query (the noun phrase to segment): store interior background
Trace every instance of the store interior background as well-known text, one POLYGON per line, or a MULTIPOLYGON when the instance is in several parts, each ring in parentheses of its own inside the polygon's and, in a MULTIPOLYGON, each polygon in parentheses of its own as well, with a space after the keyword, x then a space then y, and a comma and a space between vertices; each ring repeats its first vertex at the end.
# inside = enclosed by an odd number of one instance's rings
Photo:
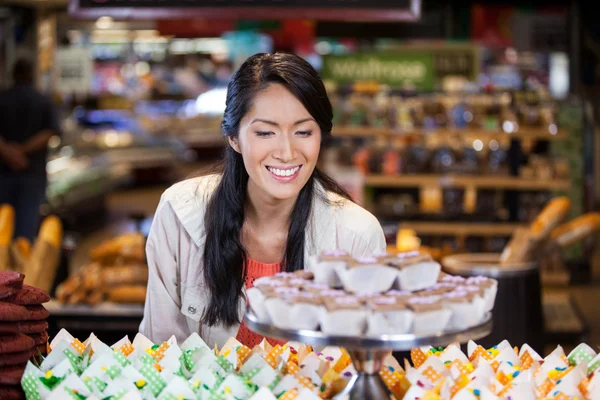
MULTIPOLYGON (((90 263, 89 251, 108 239, 136 230, 146 235, 162 192, 173 183, 199 173, 218 161, 224 142, 219 130, 227 80, 245 58, 257 52, 288 51, 303 56, 319 69, 327 84, 336 114, 333 137, 322 152, 322 167, 343 183, 356 199, 380 219, 392 249, 399 229, 413 230, 424 246, 438 258, 460 252, 501 252, 515 229, 530 222, 552 196, 567 195, 573 203, 569 219, 600 209, 600 137, 599 133, 600 25, 579 1, 423 1, 419 22, 364 22, 279 19, 243 20, 228 17, 183 19, 127 20, 105 16, 86 20, 69 15, 67 0, 3 0, 0 5, 0 86, 9 86, 12 62, 23 55, 35 60, 37 87, 54 99, 61 112, 63 137, 51 143, 47 200, 40 211, 41 215, 59 214, 64 224, 63 254, 55 285, 90 263), (356 71, 340 79, 339 60, 362 60, 367 54, 376 60, 411 63, 424 57, 432 59, 430 81, 403 77, 402 84, 390 76, 363 82, 356 71), (425 111, 418 119, 412 110, 420 107, 425 111), (450 181, 444 179, 449 173, 459 177, 450 181)), ((562 251, 558 261, 542 267, 542 281, 546 344, 575 345, 583 341, 600 346, 600 239, 596 236, 562 251)), ((76 330, 132 331, 141 316, 142 305, 124 305, 94 315, 98 306, 54 304, 50 305, 57 325, 76 330)))

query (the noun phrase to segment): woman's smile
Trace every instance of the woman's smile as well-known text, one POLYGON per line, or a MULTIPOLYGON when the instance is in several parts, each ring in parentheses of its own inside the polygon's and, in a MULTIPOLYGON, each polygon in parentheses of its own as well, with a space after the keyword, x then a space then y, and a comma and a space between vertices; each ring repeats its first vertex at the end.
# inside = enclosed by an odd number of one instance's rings
POLYGON ((278 181, 283 183, 293 181, 299 174, 299 172, 303 165, 296 165, 294 166, 267 166, 266 168, 269 172, 272 177, 278 181))

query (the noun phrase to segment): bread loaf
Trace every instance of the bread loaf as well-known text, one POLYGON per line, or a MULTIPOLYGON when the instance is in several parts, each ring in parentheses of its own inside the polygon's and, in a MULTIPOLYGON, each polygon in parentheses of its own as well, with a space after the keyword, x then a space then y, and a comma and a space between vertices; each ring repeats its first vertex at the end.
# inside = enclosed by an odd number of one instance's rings
POLYGON ((600 231, 600 213, 588 213, 558 227, 552 230, 549 237, 561 247, 566 247, 584 239, 588 236, 600 231))
POLYGON ((7 204, 0 205, 0 271, 7 270, 11 268, 10 246, 14 230, 15 213, 13 207, 7 204))
POLYGON ((102 282, 104 286, 109 288, 121 285, 147 284, 148 278, 148 268, 144 265, 129 265, 125 266, 112 267, 104 268, 102 272, 102 282))
POLYGON ((537 216, 532 223, 530 227, 531 232, 536 239, 541 240, 547 238, 551 231, 561 223, 566 217, 570 209, 571 203, 569 199, 563 196, 552 199, 537 216))
POLYGON ((517 228, 514 232, 510 240, 505 247, 500 257, 500 264, 518 263, 530 261, 533 258, 536 247, 538 245, 539 241, 529 228, 517 228))
POLYGON ((142 285, 125 285, 112 289, 107 292, 107 296, 108 300, 112 302, 123 303, 135 303, 142 304, 145 302, 146 294, 146 286, 142 285))
POLYGON ((13 207, 7 204, 2 204, 0 207, 0 246, 7 246, 11 243, 14 231, 15 216, 15 212, 13 207))
POLYGON ((25 268, 26 282, 32 286, 38 287, 48 292, 50 291, 55 278, 60 259, 60 254, 62 239, 62 224, 59 218, 55 216, 48 216, 43 221, 30 258, 25 268))

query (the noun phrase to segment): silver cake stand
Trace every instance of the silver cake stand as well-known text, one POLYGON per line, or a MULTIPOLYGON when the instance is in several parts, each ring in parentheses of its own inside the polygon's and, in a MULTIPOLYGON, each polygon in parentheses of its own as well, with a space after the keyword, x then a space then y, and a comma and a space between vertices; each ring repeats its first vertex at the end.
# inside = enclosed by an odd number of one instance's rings
POLYGON ((439 347, 458 342, 465 343, 470 340, 480 339, 490 334, 492 330, 492 313, 487 313, 480 324, 463 331, 447 331, 425 336, 409 334, 374 336, 331 336, 318 331, 281 329, 269 324, 261 323, 252 312, 248 311, 245 315, 244 322, 250 330, 267 337, 299 342, 316 347, 334 346, 343 347, 348 350, 358 374, 350 381, 342 393, 338 395, 335 399, 366 400, 391 399, 391 393, 379 375, 384 360, 392 350, 401 351, 408 351, 414 348, 425 346, 439 347))

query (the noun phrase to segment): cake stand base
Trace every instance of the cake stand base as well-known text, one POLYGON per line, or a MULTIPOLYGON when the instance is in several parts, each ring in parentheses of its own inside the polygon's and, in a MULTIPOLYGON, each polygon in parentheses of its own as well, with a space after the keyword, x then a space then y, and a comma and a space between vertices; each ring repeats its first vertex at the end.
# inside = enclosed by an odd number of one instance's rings
POLYGON ((379 375, 379 371, 383 365, 385 358, 392 352, 390 350, 347 349, 353 361, 354 366, 358 373, 348 384, 344 390, 334 398, 337 400, 381 400, 390 399, 391 393, 379 375))

